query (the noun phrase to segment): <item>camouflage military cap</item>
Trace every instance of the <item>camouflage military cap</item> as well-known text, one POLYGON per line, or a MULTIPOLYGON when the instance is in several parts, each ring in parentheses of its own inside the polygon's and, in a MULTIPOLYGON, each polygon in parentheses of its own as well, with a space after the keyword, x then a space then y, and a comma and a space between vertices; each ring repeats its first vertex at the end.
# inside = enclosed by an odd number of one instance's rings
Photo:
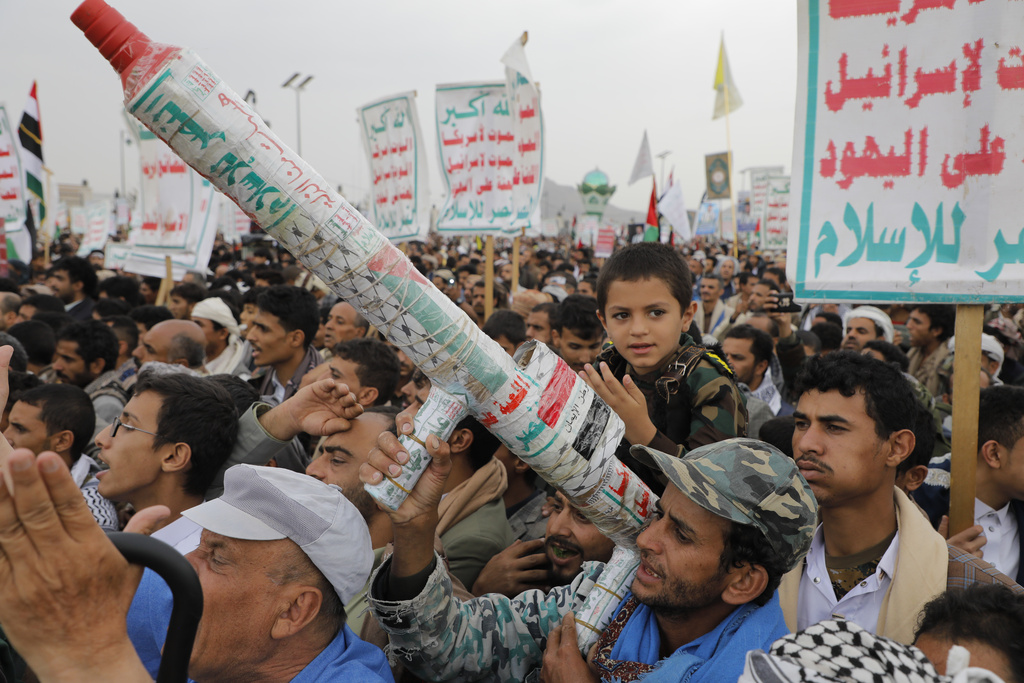
POLYGON ((753 526, 761 531, 770 544, 786 561, 787 571, 795 567, 808 551, 817 522, 817 503, 809 487, 791 458, 767 443, 749 438, 733 438, 697 448, 679 458, 642 446, 633 446, 630 453, 642 462, 664 473, 672 484, 691 500, 712 513, 740 524, 753 526))

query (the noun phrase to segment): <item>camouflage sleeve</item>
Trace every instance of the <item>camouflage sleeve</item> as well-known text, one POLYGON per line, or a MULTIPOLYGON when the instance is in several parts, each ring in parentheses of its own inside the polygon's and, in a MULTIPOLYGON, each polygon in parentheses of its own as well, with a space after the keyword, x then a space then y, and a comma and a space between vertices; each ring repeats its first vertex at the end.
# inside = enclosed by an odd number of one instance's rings
POLYGON ((692 403, 690 433, 683 445, 685 452, 701 446, 706 445, 730 438, 746 436, 747 414, 744 398, 733 380, 716 370, 707 359, 702 359, 700 363, 689 375, 688 382, 692 403))
POLYGON ((556 588, 547 593, 539 590, 526 591, 513 599, 497 594, 490 594, 464 602, 453 597, 451 582, 440 558, 421 593, 411 600, 395 602, 381 599, 383 585, 390 567, 390 558, 384 562, 371 579, 369 599, 370 610, 390 637, 389 655, 416 675, 433 681, 524 680, 529 672, 539 667, 550 629, 558 625, 566 612, 579 609, 600 573, 603 563, 588 563, 570 585, 556 588))

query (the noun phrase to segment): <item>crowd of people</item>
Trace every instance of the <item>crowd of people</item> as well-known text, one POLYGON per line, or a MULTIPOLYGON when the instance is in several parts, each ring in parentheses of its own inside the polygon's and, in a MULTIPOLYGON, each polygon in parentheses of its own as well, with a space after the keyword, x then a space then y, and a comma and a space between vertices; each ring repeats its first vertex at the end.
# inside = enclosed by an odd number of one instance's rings
POLYGON ((400 474, 409 457, 401 442, 431 390, 431 380, 362 316, 283 250, 216 248, 208 269, 162 290, 159 279, 102 270, 102 254, 64 257, 0 280, 0 397, 4 399, 0 525, 0 624, 12 648, 0 652, 0 672, 7 681, 150 680, 157 676, 174 601, 160 575, 129 566, 103 531, 146 532, 183 554, 199 576, 205 604, 187 671, 194 681, 680 681, 999 680, 1024 683, 1024 543, 1024 424, 1023 307, 990 305, 983 334, 974 527, 949 531, 955 309, 948 305, 857 305, 829 303, 787 307, 786 255, 714 243, 621 245, 605 260, 572 241, 523 241, 520 255, 502 251, 490 274, 482 252, 454 239, 406 245, 411 263, 510 356, 529 340, 546 344, 619 416, 625 429, 616 454, 659 498, 635 543, 641 565, 593 648, 579 652, 576 616, 616 549, 578 501, 544 482, 476 417, 465 417, 444 442, 431 435, 422 441, 433 461, 397 511, 379 506, 363 487, 400 474))

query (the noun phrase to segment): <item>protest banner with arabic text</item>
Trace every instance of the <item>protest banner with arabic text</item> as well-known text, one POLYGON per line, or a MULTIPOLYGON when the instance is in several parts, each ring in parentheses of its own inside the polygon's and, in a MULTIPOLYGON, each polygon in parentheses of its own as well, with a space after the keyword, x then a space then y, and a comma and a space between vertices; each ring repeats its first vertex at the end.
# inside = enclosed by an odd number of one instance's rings
POLYGON ((793 200, 789 267, 797 298, 857 301, 983 302, 1024 300, 1024 239, 1020 189, 1024 182, 1024 143, 1019 120, 1024 104, 1023 3, 994 0, 949 1, 915 0, 801 0, 799 7, 799 78, 793 180, 799 200, 793 200))
MULTIPOLYGON (((188 251, 190 232, 206 221, 213 194, 213 187, 180 159, 165 143, 139 124, 134 123, 141 167, 140 192, 137 212, 142 218, 133 234, 133 241, 136 246, 144 248, 159 248, 172 255, 176 251, 188 251)), ((246 165, 240 164, 239 174, 246 165)))
POLYGON ((517 183, 538 183, 539 168, 524 178, 515 167, 517 153, 533 151, 540 141, 516 141, 505 81, 447 85, 438 85, 436 93, 436 122, 442 174, 447 186, 447 197, 438 219, 437 228, 439 233, 453 235, 512 234, 519 230, 512 227, 514 199, 513 187, 517 183))
POLYGON ((26 202, 23 185, 23 173, 17 144, 14 138, 15 130, 11 128, 5 107, 0 104, 0 217, 5 219, 5 229, 7 234, 24 229, 26 202))
POLYGON ((790 200, 791 180, 789 176, 770 176, 767 181, 765 217, 762 223, 762 249, 783 250, 787 248, 790 216, 790 200))
POLYGON ((111 200, 100 200, 92 202, 85 206, 86 219, 87 223, 85 232, 77 253, 78 256, 87 257, 92 250, 103 250, 111 232, 115 227, 111 200))
POLYGON ((391 240, 397 242, 426 239, 430 226, 430 196, 427 182, 428 174, 426 151, 419 122, 414 92, 407 92, 378 100, 357 109, 361 137, 370 168, 374 222, 378 229, 391 240))
POLYGON ((780 166, 772 166, 770 167, 757 167, 749 169, 751 181, 750 215, 753 220, 763 222, 767 208, 767 198, 768 178, 772 176, 779 176, 784 175, 784 168, 780 166))
POLYGON ((501 60, 506 66, 506 87, 512 118, 512 128, 516 143, 516 152, 513 156, 514 164, 511 227, 516 228, 527 228, 540 222, 540 207, 544 170, 544 131, 540 89, 533 81, 524 51, 525 37, 522 42, 517 39, 501 60))

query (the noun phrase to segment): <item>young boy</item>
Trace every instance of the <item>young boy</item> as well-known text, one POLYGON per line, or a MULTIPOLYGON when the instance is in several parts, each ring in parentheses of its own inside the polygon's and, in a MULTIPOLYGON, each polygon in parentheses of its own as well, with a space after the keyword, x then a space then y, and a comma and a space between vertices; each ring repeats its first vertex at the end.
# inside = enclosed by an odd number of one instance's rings
POLYGON ((694 448, 733 437, 746 435, 747 414, 744 401, 727 363, 716 353, 698 344, 687 334, 697 306, 691 298, 692 276, 678 254, 668 245, 650 242, 633 244, 615 253, 600 270, 597 291, 598 315, 613 345, 602 352, 593 365, 588 364, 580 374, 625 422, 625 435, 617 456, 658 492, 664 487, 653 478, 653 472, 630 456, 629 446, 639 444, 680 456, 694 448))

